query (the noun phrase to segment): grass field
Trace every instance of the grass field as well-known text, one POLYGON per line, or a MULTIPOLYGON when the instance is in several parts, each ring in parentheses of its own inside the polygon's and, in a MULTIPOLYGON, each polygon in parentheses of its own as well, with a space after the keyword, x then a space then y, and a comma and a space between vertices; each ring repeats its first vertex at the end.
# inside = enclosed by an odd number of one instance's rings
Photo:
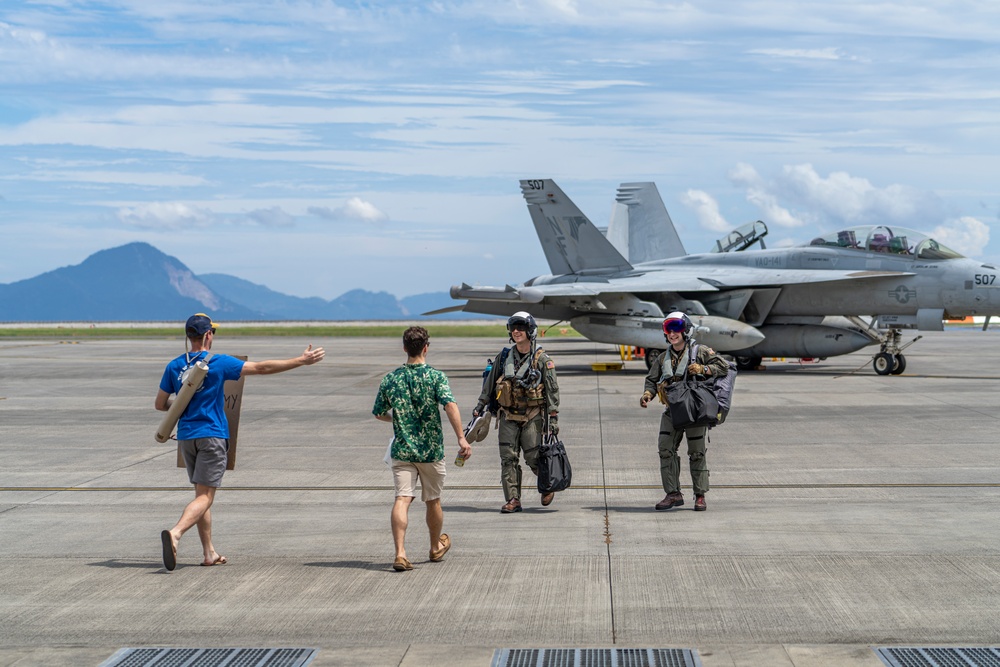
MULTIPOLYGON (((384 324, 334 325, 280 325, 258 326, 250 325, 220 327, 219 335, 229 338, 246 337, 400 337, 408 324, 384 324)), ((30 327, 19 328, 13 326, 0 329, 0 339, 21 338, 91 339, 102 338, 180 338, 181 334, 178 327, 162 328, 103 326, 99 327, 79 326, 30 327)), ((428 324, 424 325, 431 337, 507 337, 504 324, 428 324)), ((552 326, 546 332, 545 337, 579 337, 578 333, 569 326, 552 326)))

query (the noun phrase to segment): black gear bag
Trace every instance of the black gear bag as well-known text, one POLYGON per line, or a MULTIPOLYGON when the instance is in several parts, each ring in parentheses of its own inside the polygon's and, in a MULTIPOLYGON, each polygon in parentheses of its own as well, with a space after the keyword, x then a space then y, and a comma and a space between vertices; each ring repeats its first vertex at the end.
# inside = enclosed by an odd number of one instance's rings
POLYGON ((700 380, 685 376, 683 380, 675 382, 667 387, 666 393, 672 424, 675 430, 702 426, 711 427, 719 423, 719 402, 715 394, 715 378, 700 380))
POLYGON ((543 436, 537 463, 538 469, 537 488, 540 494, 562 491, 570 487, 572 478, 572 469, 563 443, 554 435, 548 433, 543 436))

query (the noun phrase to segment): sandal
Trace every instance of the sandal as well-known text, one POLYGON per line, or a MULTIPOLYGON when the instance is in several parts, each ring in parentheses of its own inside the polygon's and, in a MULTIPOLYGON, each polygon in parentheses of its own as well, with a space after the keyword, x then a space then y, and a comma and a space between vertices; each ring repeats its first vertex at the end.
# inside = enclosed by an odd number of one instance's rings
POLYGON ((440 536, 440 542, 443 546, 437 550, 431 550, 429 555, 431 562, 440 562, 451 547, 451 542, 448 535, 442 533, 440 536))

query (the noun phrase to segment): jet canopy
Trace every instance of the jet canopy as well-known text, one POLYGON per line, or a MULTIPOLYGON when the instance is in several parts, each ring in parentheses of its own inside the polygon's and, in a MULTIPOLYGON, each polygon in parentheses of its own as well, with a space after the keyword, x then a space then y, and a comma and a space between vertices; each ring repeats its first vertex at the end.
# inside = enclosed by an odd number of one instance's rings
POLYGON ((844 229, 813 239, 807 246, 833 247, 886 254, 926 260, 942 260, 963 258, 962 255, 924 234, 910 229, 880 225, 852 227, 844 229))

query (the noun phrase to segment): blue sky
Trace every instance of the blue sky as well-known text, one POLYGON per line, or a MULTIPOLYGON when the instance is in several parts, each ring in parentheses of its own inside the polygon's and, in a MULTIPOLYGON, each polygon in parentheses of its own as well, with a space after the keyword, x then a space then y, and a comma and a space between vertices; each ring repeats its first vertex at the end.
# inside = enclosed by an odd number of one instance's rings
POLYGON ((80 262, 97 250, 145 240, 200 273, 226 272, 292 295, 332 298, 358 286, 405 296, 460 284, 503 285, 549 272, 518 188, 520 178, 552 178, 600 227, 607 224, 619 182, 655 181, 689 252, 704 251, 729 228, 760 218, 770 225, 769 247, 800 242, 840 226, 881 222, 922 230, 971 257, 1000 261, 998 170, 1000 163, 1000 4, 977 1, 672 3, 635 0, 408 2, 121 0, 28 0, 0 4, 0 284, 80 262))

